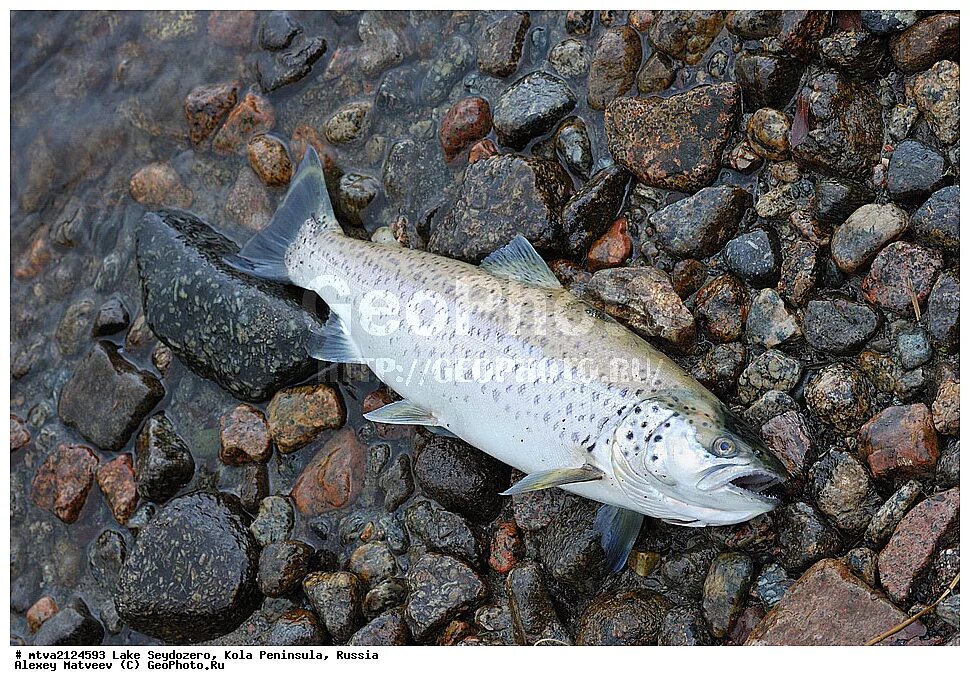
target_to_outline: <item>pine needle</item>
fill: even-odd
[[[910,275],[906,273],[905,278],[906,283],[910,296],[913,309],[917,323],[919,323],[921,318],[921,312],[916,293]]]
[[[542,645],[547,643],[550,644],[565,646],[568,646],[569,644],[560,640],[549,637],[545,637],[547,638],[542,638],[536,641],[532,646],[537,646]]]
[[[933,610],[940,603],[948,597],[952,593],[959,582],[960,576],[959,571],[943,593],[931,604],[916,614],[912,616],[886,632],[868,641],[865,645],[870,646],[876,645],[897,633],[916,621],[921,617]]]

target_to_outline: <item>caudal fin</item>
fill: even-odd
[[[287,249],[303,231],[342,231],[335,217],[327,189],[320,159],[312,146],[308,145],[304,156],[283,200],[267,226],[247,242],[237,256],[224,259],[226,263],[239,271],[261,278],[285,283],[290,281],[284,258]]]

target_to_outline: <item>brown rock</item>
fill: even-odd
[[[125,453],[112,460],[102,464],[98,467],[96,476],[99,487],[104,495],[114,517],[120,524],[124,525],[135,511],[139,501],[137,490],[137,486],[131,454]]]
[[[531,24],[529,12],[513,12],[500,19],[486,28],[479,45],[478,63],[481,71],[492,76],[505,77],[512,75],[517,70],[526,34]]]
[[[43,596],[34,603],[26,612],[26,618],[29,630],[35,633],[39,627],[59,610],[55,600],[49,596]]]
[[[382,387],[365,395],[361,407],[361,414],[367,414],[402,398],[388,388]],[[410,430],[410,426],[374,422],[374,428],[379,437],[389,439],[400,439],[406,437]]]
[[[621,266],[632,254],[632,240],[628,232],[628,222],[626,218],[619,218],[613,223],[608,231],[594,242],[587,255],[587,264],[589,271],[594,272],[602,269]]]
[[[153,208],[166,207],[178,207],[187,208],[191,206],[193,201],[193,195],[190,189],[184,185],[176,170],[168,162],[156,162],[144,166],[131,177],[129,184],[129,191],[132,197],[136,202]]]
[[[671,59],[661,52],[654,52],[644,63],[637,74],[637,87],[640,94],[645,95],[664,91],[671,85],[676,75],[676,70]]]
[[[289,183],[293,172],[293,167],[285,143],[274,136],[263,134],[257,134],[248,142],[247,151],[250,165],[264,184],[274,186],[285,185]]]
[[[697,64],[702,58],[723,27],[725,12],[716,10],[664,10],[655,13],[650,23],[649,40],[657,50],[690,64]]]
[[[38,470],[32,482],[31,499],[36,506],[51,511],[64,522],[70,524],[77,520],[94,480],[94,476],[98,461],[97,457],[87,446],[60,444],[52,451]]]
[[[920,582],[925,580],[925,573],[933,561],[936,552],[954,534],[959,524],[959,487],[929,497],[915,506],[901,521],[889,542],[879,556],[879,573],[882,586],[893,600],[899,603],[907,603],[914,594],[918,595]]]
[[[241,404],[223,416],[220,421],[220,444],[219,459],[226,464],[237,466],[250,462],[267,462],[272,454],[272,446],[269,429],[264,414],[258,409],[246,404]]]
[[[10,415],[10,452],[12,453],[28,444],[31,437],[24,421],[12,413]]]
[[[773,454],[780,459],[789,473],[793,475],[803,474],[813,451],[813,443],[806,423],[801,413],[796,410],[790,410],[768,420],[761,428],[761,434],[766,444]]]
[[[282,390],[276,393],[267,408],[269,428],[274,441],[281,453],[291,453],[311,443],[321,431],[342,427],[346,419],[346,413],[340,394],[333,387],[323,384],[294,387]]]
[[[213,141],[213,150],[220,154],[228,154],[241,152],[247,144],[253,135],[271,130],[275,121],[275,112],[269,101],[263,97],[250,92],[246,94],[245,98],[230,111],[225,123],[218,133]]]
[[[872,391],[866,378],[857,367],[846,362],[836,362],[825,367],[808,382],[805,391],[805,400],[808,407],[814,415],[846,434],[851,434],[869,418],[872,404]]]
[[[816,52],[817,42],[824,34],[829,24],[830,11],[812,11],[803,10],[799,11],[782,11],[781,31],[778,37],[782,45],[791,55],[806,61],[812,58]]]
[[[960,381],[948,378],[942,382],[932,405],[933,424],[938,432],[945,435],[959,435],[960,421]]]
[[[641,59],[641,47],[639,34],[630,26],[622,25],[609,28],[601,33],[597,42],[590,65],[587,93],[587,101],[590,107],[597,110],[603,110],[612,100],[627,93],[633,85]]]
[[[907,615],[855,576],[840,560],[826,559],[816,563],[797,580],[748,637],[746,645],[861,645],[907,619]],[[882,644],[902,644],[923,635],[927,629],[919,622],[915,622],[886,640]]]
[[[301,123],[295,127],[291,136],[289,148],[292,155],[292,159],[298,162],[302,160],[308,145],[314,148],[322,162],[325,175],[328,179],[342,175],[342,171],[337,167],[336,155],[333,149],[312,125]]]
[[[628,590],[619,593],[611,592],[595,598],[579,618],[576,630],[576,645],[656,645],[658,635],[663,617],[671,607],[671,602],[659,594],[647,591]]]
[[[777,292],[792,304],[798,306],[803,306],[816,283],[818,270],[818,250],[815,244],[809,241],[796,241],[784,252]]]
[[[206,84],[193,88],[186,97],[184,104],[184,108],[189,130],[189,136],[192,143],[197,146],[203,143],[214,132],[225,116],[236,104],[240,85],[234,81],[228,83]]]
[[[523,543],[520,532],[514,521],[502,521],[498,523],[491,542],[490,548],[489,565],[492,569],[501,574],[507,574],[519,561],[524,549]]]
[[[617,163],[626,168],[647,186],[692,193],[710,182],[716,174],[724,148],[735,126],[740,110],[740,90],[735,82],[705,85],[668,97],[623,97],[613,100],[605,110],[605,126],[610,152]]]
[[[469,97],[458,101],[448,110],[442,119],[439,129],[439,142],[444,152],[445,160],[450,162],[474,142],[485,137],[491,131],[492,125],[491,112],[487,101],[479,97]]]
[[[940,141],[946,145],[951,145],[957,142],[960,136],[960,65],[950,60],[941,60],[927,70],[916,76],[913,86],[913,94],[919,110],[924,113],[927,122]]]
[[[877,255],[868,274],[862,284],[863,294],[867,301],[898,313],[912,315],[914,297],[920,306],[924,306],[942,266],[942,259],[937,251],[913,244],[899,241],[889,245]]]
[[[703,263],[696,259],[690,258],[677,262],[674,266],[672,277],[673,286],[678,295],[684,300],[690,295],[702,287],[708,275],[707,268]]]
[[[744,285],[732,275],[722,275],[709,282],[696,293],[695,300],[695,314],[700,322],[707,330],[712,339],[719,342],[730,342],[738,339],[743,331],[750,307],[750,297]]]
[[[23,280],[31,279],[41,273],[51,257],[49,238],[49,226],[43,223],[35,233],[27,247],[18,257],[15,263],[13,271],[16,278]]]
[[[218,45],[229,48],[244,47],[249,47],[253,36],[256,17],[256,12],[249,10],[214,10],[209,13],[207,24],[208,36]]]
[[[498,155],[498,149],[494,142],[488,139],[484,139],[474,144],[469,153],[469,157],[468,161],[469,165],[473,164],[478,161],[493,156]]]
[[[366,456],[364,447],[358,442],[353,431],[346,429],[335,434],[315,455],[300,474],[290,493],[298,509],[304,514],[310,516],[348,506],[356,500],[364,484],[366,468]]]
[[[789,136],[791,125],[791,119],[785,113],[769,108],[761,108],[750,117],[746,126],[746,132],[748,140],[753,150],[761,157],[772,160],[784,160],[790,153]]]
[[[240,169],[236,180],[227,197],[225,209],[226,213],[239,224],[253,231],[258,231],[269,223],[272,216],[269,194],[257,175],[248,166]]]
[[[904,72],[910,74],[926,70],[940,59],[959,52],[959,34],[960,20],[958,12],[943,12],[928,17],[918,22],[893,38],[890,44],[891,55],[897,66]]]
[[[859,446],[860,456],[867,461],[875,478],[890,477],[901,477],[906,478],[919,475],[931,475],[934,471],[939,455],[938,441],[929,410],[923,403],[902,406],[889,406],[870,420],[859,430]]]

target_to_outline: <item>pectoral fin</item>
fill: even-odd
[[[604,475],[602,471],[590,465],[584,465],[583,467],[554,469],[529,474],[500,495],[513,495],[525,492],[539,490],[574,483],[584,482],[602,479]]]
[[[491,274],[541,288],[552,289],[560,289],[562,286],[555,275],[525,237],[518,235],[507,245],[495,251],[484,259],[480,265],[483,269]]]
[[[606,554],[606,563],[612,572],[617,572],[622,569],[639,534],[643,518],[642,514],[628,509],[607,505],[603,505],[597,513],[594,523],[594,527],[601,535],[601,544]]]
[[[379,423],[430,426],[438,427],[438,420],[432,413],[406,400],[400,400],[383,406],[362,416],[367,420]]]

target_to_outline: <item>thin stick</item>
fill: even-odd
[[[921,319],[921,312],[917,296],[913,286],[911,277],[906,273],[905,277],[907,288],[908,286],[915,317],[918,324]]]
[[[542,638],[536,641],[532,646],[537,646],[541,645],[545,643],[550,643],[555,645],[568,646],[569,644],[557,639],[549,637],[545,637],[547,638]]]
[[[959,582],[960,575],[959,571],[938,599],[930,605],[886,632],[868,641],[865,645],[870,646],[876,645],[907,627],[924,615],[931,611],[951,594]]]

